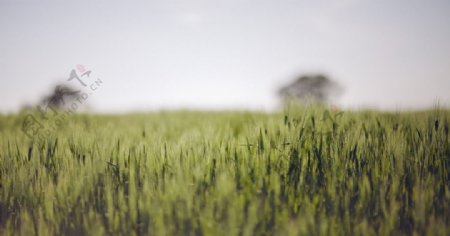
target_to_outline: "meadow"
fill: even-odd
[[[318,106],[288,106],[282,111],[273,113],[225,111],[221,112],[175,111],[120,115],[69,114],[53,131],[37,137],[28,137],[22,129],[26,114],[0,115],[0,235],[450,235],[450,148],[449,129],[450,111],[444,109],[410,112],[334,111]],[[40,122],[55,123],[51,116]]]

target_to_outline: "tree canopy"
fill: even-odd
[[[284,99],[293,99],[302,102],[326,103],[330,103],[339,95],[340,95],[343,89],[337,82],[330,80],[327,76],[320,74],[314,74],[310,75],[305,75],[301,76],[297,79],[291,83],[283,87],[279,91],[279,95]]]

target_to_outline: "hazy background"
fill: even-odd
[[[386,109],[422,108],[436,104],[439,99],[441,105],[450,105],[450,1],[366,1],[362,0],[332,1],[232,1],[71,1],[18,1],[0,0],[0,112],[17,111],[23,103],[33,104],[55,84],[66,81],[71,70],[78,64],[83,64],[105,83],[88,101],[95,110],[107,112],[169,108],[218,109],[271,109],[277,105],[276,89],[303,73],[322,72],[342,84],[346,92],[336,104],[355,108],[368,106]]]

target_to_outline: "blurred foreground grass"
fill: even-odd
[[[107,115],[74,115],[66,117],[55,131],[30,140],[21,129],[25,115],[0,115],[0,235],[18,234],[23,235],[136,235],[140,234],[165,235],[384,235],[414,234],[450,235],[450,172],[449,111],[441,110],[401,113],[359,112],[334,112],[318,107],[291,107],[282,112],[273,114],[242,112],[191,112],[185,111],[111,116]],[[53,122],[51,116],[46,122]]]

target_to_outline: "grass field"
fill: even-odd
[[[0,116],[0,235],[77,235],[81,234],[96,235],[336,235],[394,235],[409,234],[450,235],[450,147],[449,130],[450,112],[438,109],[420,112],[387,113],[366,111],[338,112],[319,107],[293,107],[278,113],[236,112],[194,112],[184,111],[121,115],[71,115],[62,120],[56,130],[31,139],[21,130],[25,114]],[[50,117],[45,122],[53,123],[55,118]]]

